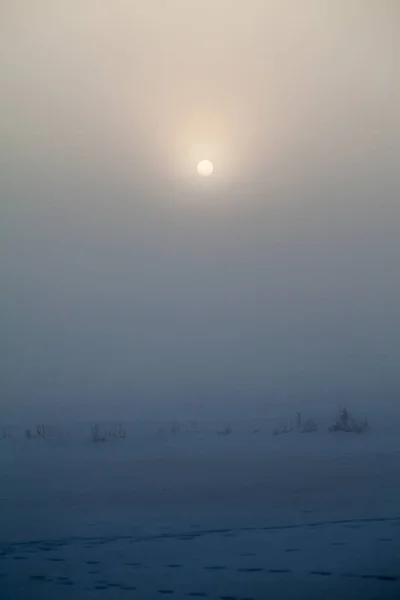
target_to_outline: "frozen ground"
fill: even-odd
[[[1,600],[122,598],[159,599],[163,597],[256,600],[271,598],[361,598],[366,600],[400,598],[400,438],[396,432],[373,431],[364,435],[316,433],[272,436],[269,425],[234,424],[231,435],[217,435],[218,424],[203,424],[196,432],[159,433],[157,425],[127,425],[128,438],[95,443],[90,440],[90,426],[68,427],[69,436],[59,435],[45,439],[26,440],[21,431],[0,442],[0,596]]]

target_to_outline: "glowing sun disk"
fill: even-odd
[[[204,177],[208,177],[209,176],[213,173],[214,169],[214,167],[211,161],[209,160],[203,160],[199,162],[197,166],[197,170],[198,174]]]

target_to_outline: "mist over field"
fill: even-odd
[[[13,0],[2,4],[0,68],[2,80],[1,118],[1,307],[0,418],[13,424],[29,417],[40,420],[205,418],[271,416],[304,408],[327,414],[346,403],[360,409],[398,412],[399,300],[399,133],[398,4],[391,2],[296,3],[254,0],[248,8],[240,3],[207,1],[194,5],[178,0],[167,3],[88,0],[73,7],[67,1],[31,3]],[[214,175],[204,184],[196,174],[196,161],[204,155],[214,160]]]
[[[216,600],[338,600],[393,600],[400,597],[400,410],[399,397],[400,315],[400,119],[400,3],[390,0],[201,0],[0,0],[0,600],[67,600],[193,598]]]

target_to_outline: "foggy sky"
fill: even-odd
[[[396,1],[384,0],[249,0],[78,0],[2,0],[0,10],[0,179],[1,191],[0,224],[0,418],[170,418],[220,416],[263,416],[297,408],[334,410],[341,401],[356,407],[397,406],[399,390],[400,320],[400,168],[400,10]],[[195,163],[204,157],[214,161],[215,177],[199,182]]]

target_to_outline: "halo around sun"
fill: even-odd
[[[198,174],[204,177],[207,177],[213,174],[214,168],[213,163],[209,160],[203,160],[199,162],[197,166],[197,170]]]

